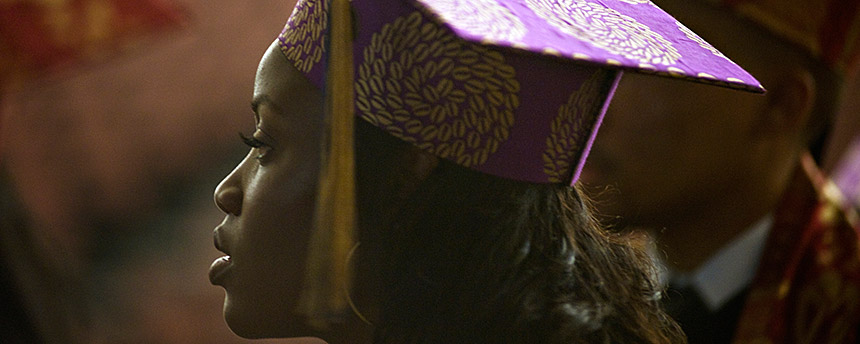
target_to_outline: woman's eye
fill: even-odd
[[[268,153],[272,150],[272,147],[262,141],[259,140],[253,136],[247,136],[241,133],[240,132],[240,137],[243,142],[250,147],[257,150],[257,155],[254,157],[259,160],[263,159],[266,155]]]

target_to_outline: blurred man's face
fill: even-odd
[[[627,72],[621,81],[596,139],[582,178],[597,200],[602,216],[616,219],[620,225],[634,225],[659,229],[704,213],[718,211],[728,202],[736,202],[742,184],[748,181],[761,152],[769,149],[762,143],[761,114],[767,110],[765,97],[735,90]],[[727,23],[735,23],[735,18],[720,9],[708,6],[701,1],[661,0],[660,5],[736,62],[747,68],[757,66],[754,51],[759,46],[749,46],[752,41],[735,36],[746,31],[740,24],[726,28]],[[755,69],[748,69],[759,78]]]
[[[611,217],[619,216],[622,223],[629,224],[662,227],[679,212],[688,212],[720,202],[728,187],[744,176],[747,162],[745,156],[753,141],[756,109],[754,103],[756,95],[706,85],[628,73],[622,79],[596,140],[583,174],[583,181],[593,187],[610,186],[609,190],[596,196],[602,214]]]

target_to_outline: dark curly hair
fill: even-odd
[[[378,296],[381,300],[374,336],[374,343],[674,343],[686,341],[678,326],[661,310],[659,302],[660,288],[650,259],[625,236],[600,229],[590,214],[590,205],[578,187],[512,181],[476,172],[441,159],[427,178],[414,177],[405,169],[396,167],[417,154],[417,149],[362,121],[356,121],[356,156],[359,217],[362,245],[374,245],[368,252],[378,252],[372,267],[358,272],[378,274]]]

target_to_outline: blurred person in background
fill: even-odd
[[[392,0],[306,0],[299,2],[278,39],[270,45],[259,64],[253,89],[254,131],[241,137],[251,150],[215,190],[215,203],[226,215],[214,232],[215,246],[225,254],[210,265],[210,282],[225,289],[223,316],[234,333],[249,338],[313,335],[334,343],[681,343],[683,337],[661,312],[650,257],[630,243],[628,235],[615,235],[597,227],[576,181],[622,68],[761,92],[760,84],[735,64],[711,52],[714,48],[680,27],[678,22],[647,2],[605,1],[600,4],[583,2]],[[586,12],[589,20],[574,20]]]
[[[628,74],[619,87],[583,175],[605,220],[620,229],[643,230],[651,234],[655,243],[654,255],[665,264],[664,280],[671,287],[664,298],[670,314],[679,322],[692,343],[854,343],[860,323],[860,270],[857,218],[815,165],[839,103],[844,81],[860,58],[860,1],[700,1],[658,0],[658,4],[761,79],[769,93],[762,97]]]

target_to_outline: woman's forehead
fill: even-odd
[[[276,44],[272,44],[267,50],[260,61],[255,80],[251,105],[256,115],[260,116],[264,112],[272,112],[289,121],[321,121],[322,111],[321,92],[307,80],[305,76],[294,67],[280,51]],[[267,111],[259,111],[266,107]]]
[[[281,105],[288,97],[292,98],[305,99],[299,98],[319,91],[314,87],[307,87],[309,83],[304,75],[297,70],[286,58],[279,50],[276,46],[270,46],[260,61],[255,80],[254,91],[254,99],[258,99],[262,102],[270,103],[276,105]]]
[[[254,99],[258,98],[264,94],[270,98],[274,98],[271,92],[286,88],[288,81],[286,75],[290,65],[284,56],[280,54],[278,49],[273,43],[266,51],[261,59],[256,72],[254,87]]]

